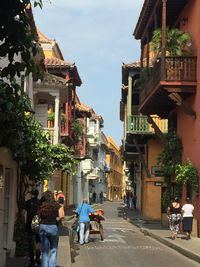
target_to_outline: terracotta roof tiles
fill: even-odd
[[[50,57],[48,58],[49,57],[45,58],[45,64],[46,66],[59,67],[69,67],[73,68],[74,66],[75,65],[70,62],[66,61],[65,61],[55,57]]]

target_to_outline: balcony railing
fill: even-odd
[[[154,134],[155,132],[151,125],[148,123],[147,116],[138,115],[134,115],[132,116],[128,116],[127,121],[127,133],[136,134]],[[166,133],[168,130],[168,121],[163,119],[161,119],[157,116],[150,116],[152,117],[154,121],[163,133]]]
[[[179,56],[181,57],[166,57],[165,60],[165,71],[162,77],[161,72],[161,62],[160,58],[154,65],[153,69],[151,69],[151,72],[149,77],[145,80],[143,85],[143,89],[140,95],[140,103],[142,103],[146,97],[150,94],[153,89],[160,84],[161,81],[168,82],[195,82],[196,80],[197,57],[185,57]]]

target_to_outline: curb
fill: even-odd
[[[157,235],[151,232],[145,228],[140,228],[140,231],[146,235],[148,235],[153,238],[160,242],[161,243],[162,243],[182,254],[187,257],[199,263],[200,263],[200,257],[199,255],[192,252],[184,248],[177,245],[176,244],[164,239]]]
[[[134,223],[131,219],[127,218],[127,221],[131,223],[135,226],[141,230],[139,231],[145,235],[149,236],[154,239],[167,246],[175,250],[181,254],[199,263],[200,263],[200,255],[199,255],[188,250],[175,244],[153,233],[146,228],[144,228]]]

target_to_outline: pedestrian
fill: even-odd
[[[136,193],[134,193],[133,198],[133,204],[135,211],[136,209],[137,201],[137,197]]]
[[[41,241],[42,263],[42,267],[56,267],[56,263],[58,244],[59,237],[58,233],[58,229],[59,221],[61,221],[64,217],[64,209],[60,204],[56,202],[54,198],[54,194],[50,191],[47,191],[42,194],[40,209],[39,207],[40,227],[39,232]]]
[[[167,210],[167,216],[169,220],[169,226],[172,233],[172,239],[174,240],[176,238],[180,228],[181,216],[181,203],[180,205],[178,197],[175,197],[174,199],[168,207]]]
[[[103,202],[103,197],[104,199],[103,194],[103,192],[101,191],[99,195],[100,204],[104,203]]]
[[[80,228],[79,233],[79,241],[81,245],[86,244],[89,242],[89,238],[90,224],[90,220],[89,215],[90,213],[94,213],[95,211],[88,203],[87,199],[83,199],[83,202],[80,204],[78,206],[75,212],[76,212],[78,217],[79,217],[79,224]]]
[[[191,238],[190,235],[192,231],[193,215],[194,210],[194,206],[192,205],[189,197],[187,197],[186,200],[186,204],[183,205],[182,209],[183,225],[183,232],[186,232],[186,239],[189,240]]]
[[[128,209],[130,206],[129,207],[130,201],[129,197],[130,193],[128,190],[126,193],[126,205]]]
[[[92,204],[93,196],[93,194],[90,190],[89,195],[89,204]]]
[[[94,190],[93,195],[93,203],[96,203],[96,192]]]
[[[133,194],[134,193],[130,192],[129,197],[129,208],[131,209],[133,206]]]
[[[33,189],[31,192],[31,198],[25,202],[26,218],[26,229],[28,241],[29,261],[30,259],[29,267],[35,266],[35,262],[38,265],[40,265],[40,246],[41,246],[39,234],[32,231],[31,225],[33,217],[37,214],[40,202],[38,198],[38,195],[39,193],[37,189]]]
[[[56,198],[56,199],[59,204],[64,206],[65,200],[65,196],[61,190],[59,190],[57,195]]]

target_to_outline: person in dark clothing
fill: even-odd
[[[99,199],[101,204],[103,203],[103,192],[101,191],[99,195]]]
[[[93,195],[93,203],[96,203],[96,192],[94,190]]]
[[[35,266],[35,262],[38,265],[40,265],[40,241],[39,232],[38,234],[32,231],[31,224],[33,217],[37,214],[39,206],[40,200],[39,202],[38,195],[39,193],[37,189],[33,189],[31,192],[31,198],[25,202],[25,208],[27,213],[26,218],[26,228],[28,240],[29,251],[29,255],[30,263],[29,265],[30,267]]]

